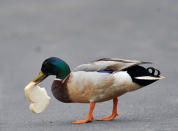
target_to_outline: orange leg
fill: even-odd
[[[95,108],[95,103],[90,103],[90,109],[88,115],[88,117],[84,120],[78,120],[71,123],[75,124],[86,123],[91,121],[94,120],[93,114],[94,106]]]
[[[113,108],[112,113],[109,117],[96,119],[99,120],[104,121],[108,121],[113,119],[117,116],[118,116],[117,108],[118,100],[119,99],[115,98],[113,100]]]

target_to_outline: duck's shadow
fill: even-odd
[[[147,122],[150,120],[146,120],[142,118],[132,118],[120,117],[122,118],[118,118],[111,121],[95,121],[97,120],[88,123],[82,124],[72,124],[72,121],[66,120],[65,121],[63,120],[46,121],[42,120],[43,121],[37,121],[35,122],[31,121],[27,123],[29,125],[27,126],[38,127],[44,127],[42,126],[48,127],[52,127],[54,126],[57,127],[55,126],[64,127],[68,126],[66,127],[73,126],[71,127],[80,126],[86,126],[97,125],[95,126],[100,125],[112,125],[120,123],[118,124],[123,125],[127,124],[128,126],[129,122],[131,124],[141,122]]]

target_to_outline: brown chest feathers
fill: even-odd
[[[58,100],[65,103],[71,103],[72,102],[69,97],[67,88],[66,84],[68,80],[67,79],[64,83],[60,80],[54,80],[52,85],[51,90],[53,94],[54,97]]]

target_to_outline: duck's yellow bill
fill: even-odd
[[[36,78],[32,81],[36,83],[34,84],[38,84],[44,80],[47,76],[48,75],[45,75],[41,70],[40,73],[35,77]]]

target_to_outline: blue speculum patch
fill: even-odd
[[[104,70],[100,70],[97,72],[105,73],[109,73],[110,74],[114,72],[112,71]]]

